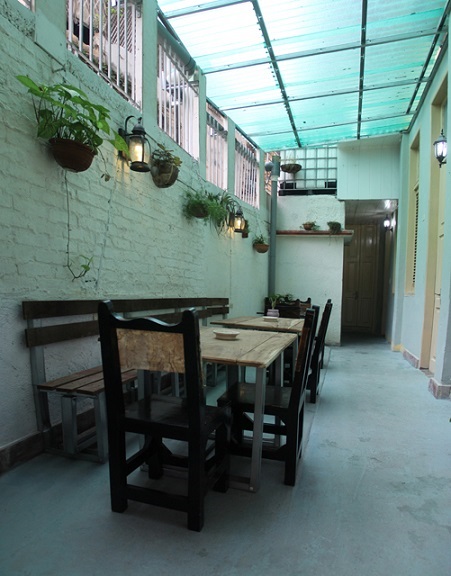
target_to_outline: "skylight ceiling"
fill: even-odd
[[[196,0],[159,0],[163,20],[169,23],[183,44],[207,77],[207,97],[228,115],[254,142],[267,151],[304,146],[312,146],[396,133],[407,129],[415,115],[441,50],[447,41],[447,19],[451,0],[336,0],[326,3],[315,0],[214,0],[207,2]]]

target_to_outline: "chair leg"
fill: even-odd
[[[307,387],[310,391],[310,398],[309,396],[310,403],[316,403],[316,399],[317,395],[319,378],[320,374],[319,368],[319,364],[315,363],[310,374],[309,374]]]
[[[199,532],[202,530],[204,522],[204,508],[205,486],[205,447],[192,447],[192,441],[189,442],[188,469],[188,529]]]
[[[218,428],[216,432],[215,447],[215,466],[221,470],[218,479],[212,488],[216,491],[226,493],[229,487],[229,478],[230,458],[228,446],[229,442],[227,431],[227,426],[223,425]]]
[[[123,512],[127,507],[127,479],[126,456],[125,434],[120,432],[115,432],[113,423],[109,432],[109,455],[110,494],[111,502],[111,507],[114,512]]]
[[[287,424],[286,449],[285,456],[285,473],[284,484],[291,486],[295,486],[296,481],[298,462],[298,454],[299,422]]]

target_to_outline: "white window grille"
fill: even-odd
[[[227,189],[227,119],[207,102],[207,130],[206,153],[206,176],[208,181],[223,189]]]
[[[30,10],[34,10],[34,0],[18,0],[22,5],[30,9]]]
[[[175,141],[182,148],[195,158],[199,159],[199,129],[198,88],[197,82],[192,78],[181,60],[165,39],[159,37],[158,44],[157,106],[158,122],[159,127]]]
[[[326,146],[324,147],[309,147],[292,150],[285,150],[280,152],[281,164],[288,163],[296,163],[301,165],[302,169],[294,175],[281,171],[281,179],[291,182],[296,182],[296,189],[320,189],[329,188],[336,189],[337,185],[337,146]]]
[[[125,97],[140,106],[142,99],[141,17],[141,3],[137,0],[67,0],[67,40],[69,49],[91,67]]]
[[[258,151],[240,132],[236,131],[235,134],[235,195],[243,201],[255,207],[259,208],[259,164]]]

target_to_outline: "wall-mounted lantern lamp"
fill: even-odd
[[[391,228],[391,221],[388,215],[386,215],[384,221],[384,227],[387,231],[388,230]]]
[[[434,153],[436,158],[439,163],[440,169],[442,165],[446,163],[447,151],[447,141],[442,128],[439,138],[433,143],[434,149]]]
[[[239,232],[241,233],[245,227],[246,223],[243,212],[241,208],[239,206],[234,215],[234,228],[235,232]]]
[[[128,133],[127,128],[128,121],[135,116],[130,116],[126,119],[124,129],[119,129],[119,134],[124,138],[128,145],[129,149],[129,165],[131,170],[141,172],[150,172],[150,162],[151,154],[150,143],[147,137],[146,132],[142,124],[142,118],[140,117],[130,133]],[[120,152],[121,157],[125,157],[121,154]]]

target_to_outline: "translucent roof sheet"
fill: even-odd
[[[207,96],[215,105],[226,113],[254,142],[267,151],[301,146],[331,144],[340,141],[396,133],[407,129],[416,111],[425,88],[432,77],[439,51],[447,33],[446,0],[335,0],[326,5],[318,0],[286,0],[282,3],[269,0],[158,0],[163,20],[167,21],[207,78]]]

